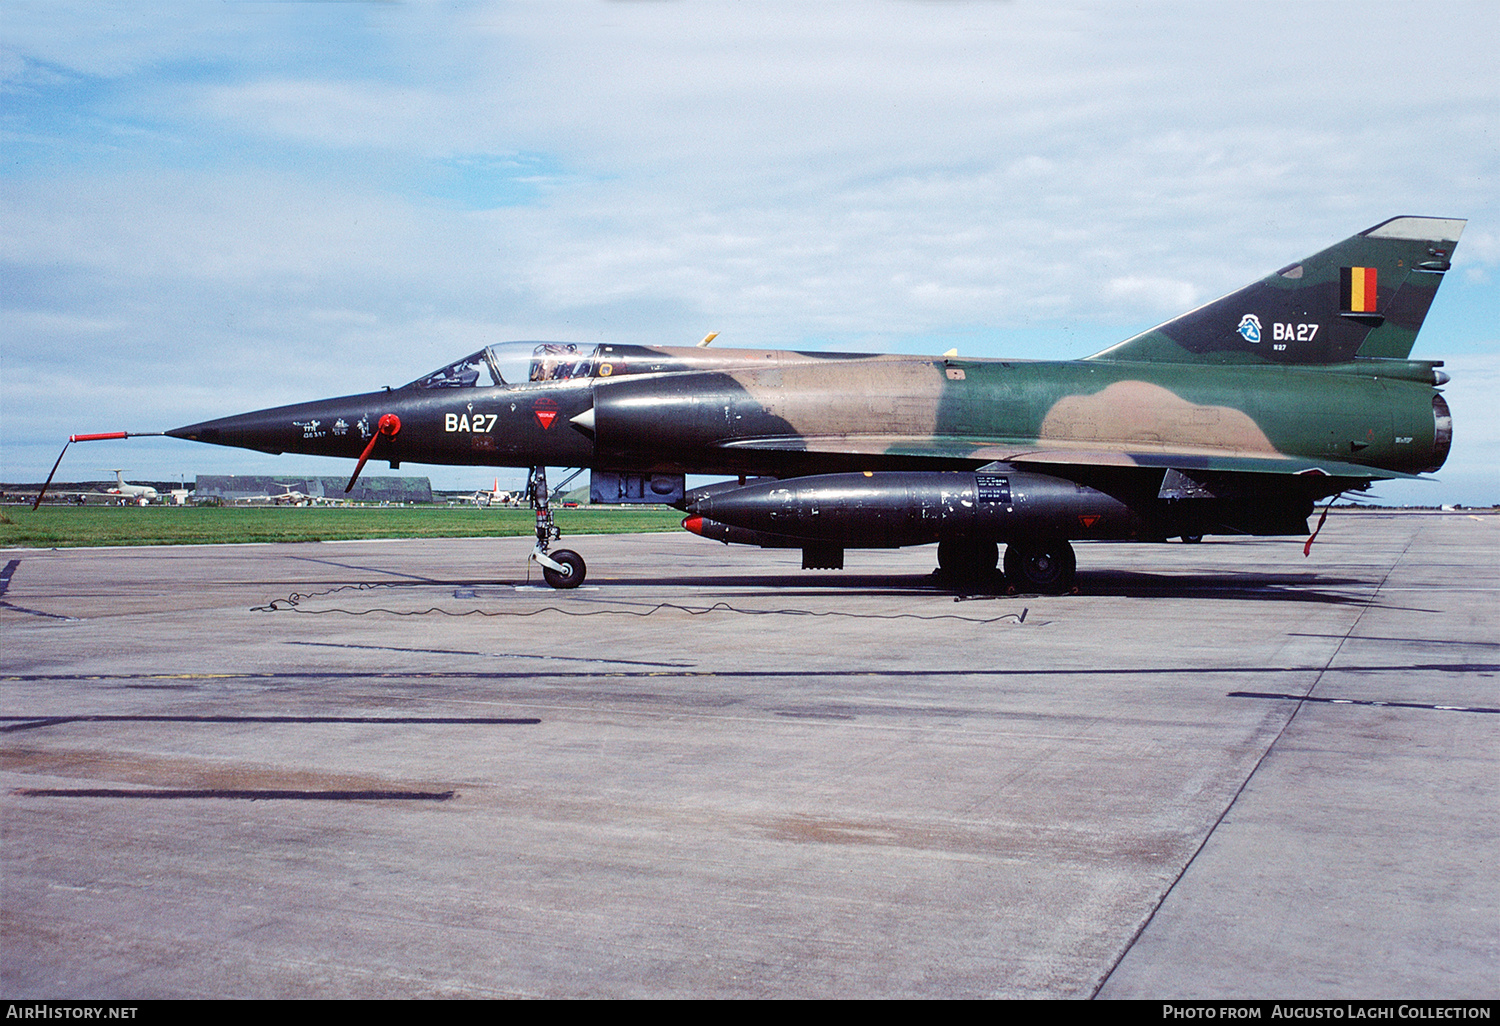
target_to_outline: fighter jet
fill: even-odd
[[[727,543],[801,549],[805,568],[842,568],[845,550],[936,544],[939,568],[949,575],[996,575],[1004,545],[1003,578],[1021,592],[1063,592],[1075,586],[1074,540],[1161,540],[1208,535],[1302,535],[1319,500],[1436,470],[1449,454],[1452,427],[1440,362],[1407,358],[1466,222],[1455,218],[1395,217],[1083,360],[1044,362],[920,356],[525,342],[490,346],[396,388],[257,411],[169,430],[173,437],[275,453],[291,452],[357,459],[350,487],[367,460],[532,468],[528,494],[537,514],[536,558],[553,587],[576,587],[586,577],[585,561],[572,550],[556,549],[544,467],[588,467],[595,501],[672,503],[687,513],[686,530]],[[686,474],[732,478],[688,491]]]

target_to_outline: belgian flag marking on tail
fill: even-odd
[[[1340,272],[1341,294],[1341,304],[1343,312],[1358,313],[1376,313],[1377,287],[1377,267],[1343,267]]]

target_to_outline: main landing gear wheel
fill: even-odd
[[[1065,540],[1011,542],[1007,547],[1004,559],[1005,574],[1010,584],[1019,591],[1029,591],[1044,594],[1062,594],[1072,589],[1075,580],[1076,560],[1072,546]]]
[[[584,559],[575,551],[562,549],[548,553],[550,558],[564,567],[565,573],[543,566],[542,571],[544,580],[554,589],[570,589],[578,587],[584,581],[586,574],[586,565]]]
[[[999,552],[997,543],[991,540],[951,539],[938,542],[937,556],[939,567],[945,574],[960,578],[979,578],[993,574],[999,562]]]

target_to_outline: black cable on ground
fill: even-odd
[[[341,586],[316,593],[295,593],[261,606],[252,607],[251,611],[268,612],[296,612],[310,615],[337,614],[362,616],[378,613],[396,616],[436,615],[458,617],[477,615],[485,617],[530,617],[549,612],[575,617],[614,615],[648,617],[664,610],[679,611],[695,617],[717,612],[759,616],[766,615],[825,617],[884,620],[912,619],[928,621],[951,620],[980,624],[1010,621],[1024,624],[1029,609],[988,618],[969,617],[952,614],[929,615],[910,613],[885,614],[848,612],[839,610],[817,611],[794,609],[744,609],[720,601],[704,608],[663,602],[644,609],[604,609],[576,610],[552,605],[526,610],[493,610],[473,609],[455,611],[432,607],[420,610],[396,610],[380,607],[362,610],[335,608],[314,610],[302,608],[303,601],[347,590],[360,591],[394,587],[390,584],[378,583]]]

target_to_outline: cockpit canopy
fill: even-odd
[[[528,382],[559,381],[593,376],[601,347],[561,343],[513,342],[488,347],[411,382],[406,387],[423,389],[512,386]]]

